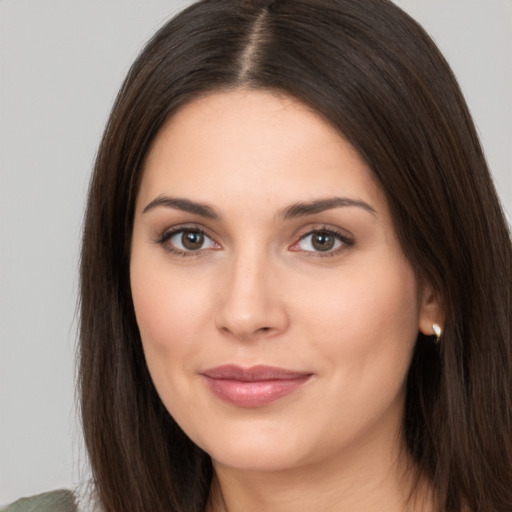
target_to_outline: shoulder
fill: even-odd
[[[1,509],[1,512],[77,512],[77,507],[74,494],[68,490],[57,490],[30,497],[20,499],[5,508]]]

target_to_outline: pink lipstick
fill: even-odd
[[[209,388],[216,396],[224,401],[239,407],[261,407],[290,394],[297,390],[311,378],[312,373],[292,371],[280,368],[261,365],[245,368],[235,365],[225,365],[205,370],[202,374]]]

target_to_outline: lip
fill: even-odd
[[[296,391],[306,383],[312,377],[313,373],[296,371],[271,366],[259,365],[247,368],[231,364],[205,370],[201,374],[212,393],[222,400],[235,406],[249,408],[261,407],[271,403]]]

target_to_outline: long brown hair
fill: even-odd
[[[508,512],[512,511],[512,247],[510,235],[467,107],[452,72],[429,37],[416,22],[387,0],[203,0],[186,9],[156,33],[133,65],[115,103],[97,157],[87,205],[81,265],[81,319],[80,384],[83,428],[98,498],[106,512],[147,511],[204,511],[213,470],[208,456],[188,439],[164,408],[156,392],[146,366],[132,304],[128,271],[135,198],[145,155],[160,127],[176,109],[204,92],[242,87],[281,91],[309,105],[348,139],[366,160],[387,197],[402,246],[419,278],[432,284],[442,300],[447,321],[440,345],[419,334],[408,378],[404,430],[406,446],[421,473],[428,477],[436,494],[439,511]]]

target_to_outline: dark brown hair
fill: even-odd
[[[81,265],[81,318],[80,385],[84,434],[98,497],[106,512],[149,511],[204,511],[212,473],[210,458],[187,438],[164,408],[154,388],[145,362],[130,293],[129,264],[134,205],[144,157],[163,123],[180,106],[209,91],[245,87],[282,92],[310,106],[347,138],[366,160],[387,197],[402,246],[419,278],[432,284],[442,300],[447,321],[440,345],[419,334],[408,378],[404,430],[405,444],[421,473],[427,476],[435,490],[439,511],[508,512],[512,511],[512,243],[470,115],[452,72],[429,37],[416,22],[387,0],[203,0],[189,7],[158,31],[133,65],[115,103],[98,154],[87,204]]]

